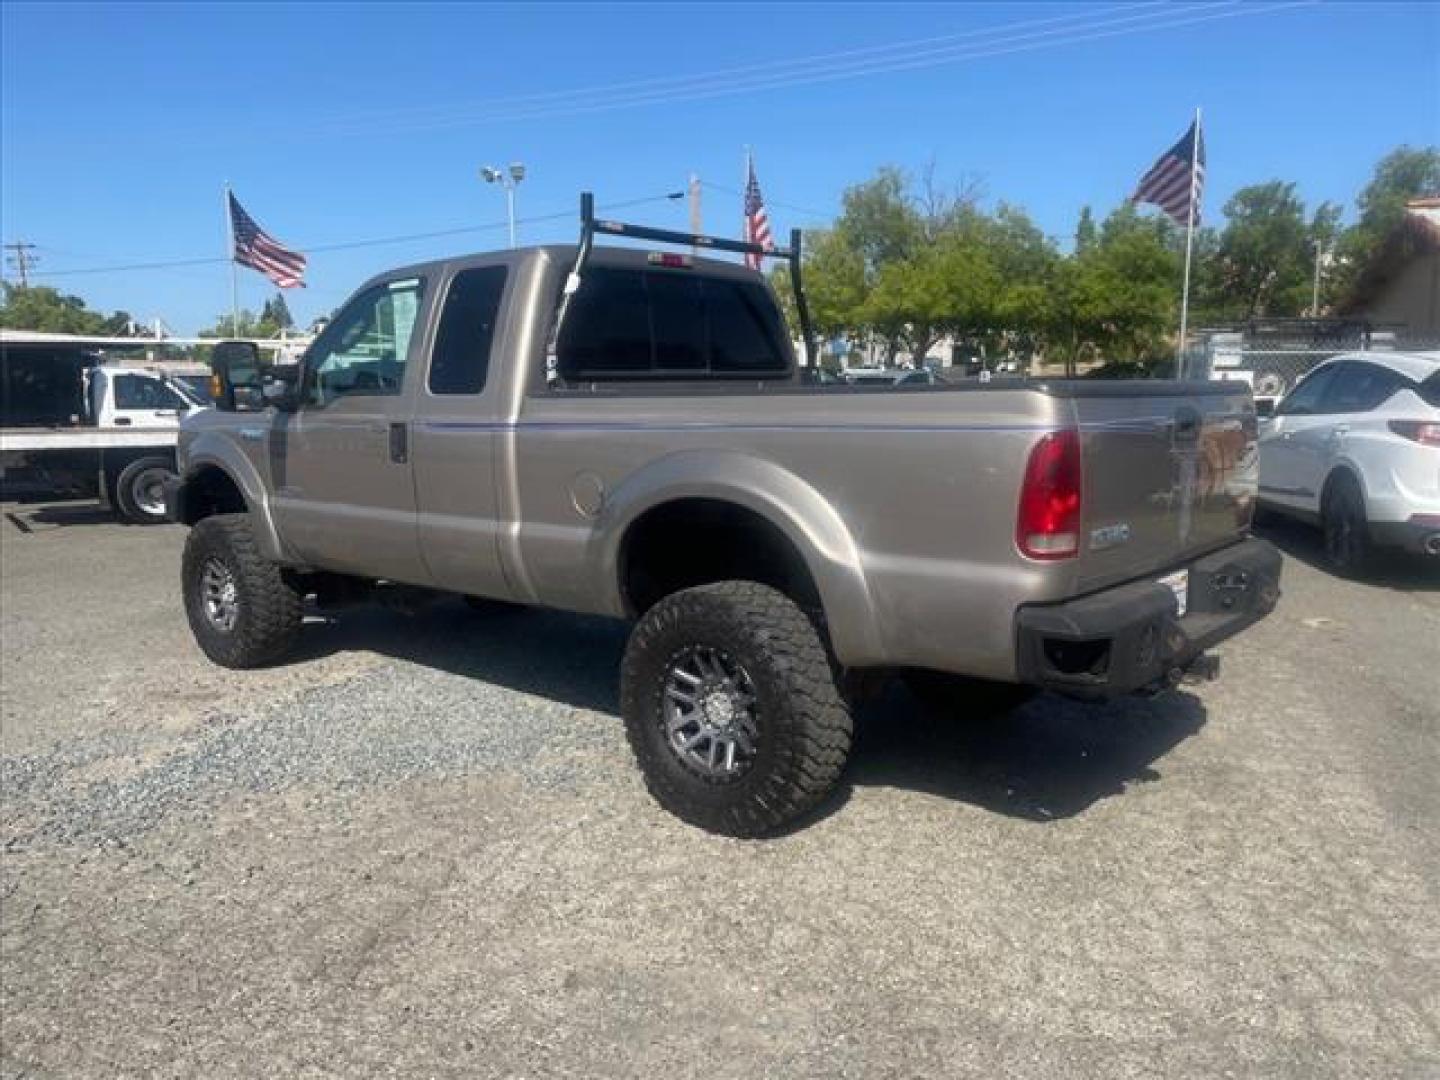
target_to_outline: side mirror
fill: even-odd
[[[237,411],[237,399],[248,404],[254,402],[260,394],[262,385],[262,366],[258,347],[253,342],[239,341],[223,341],[214,346],[211,358],[212,376],[211,394],[217,409],[224,411]]]
[[[292,364],[273,367],[264,374],[261,386],[261,395],[264,403],[281,411],[293,411],[299,406],[298,381],[299,369]]]

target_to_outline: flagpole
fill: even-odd
[[[1190,166],[1189,205],[1182,293],[1182,303],[1179,340],[1177,351],[1176,378],[1184,378],[1184,359],[1188,326],[1188,306],[1197,197],[1196,184],[1196,173],[1201,135],[1201,109],[1196,107],[1192,143],[1192,153]]]
[[[748,191],[749,177],[753,169],[753,158],[750,144],[745,144],[744,149],[744,157],[741,189],[742,195],[742,218],[741,239],[747,242],[750,240],[749,225],[749,219],[745,212],[745,197],[743,193]],[[746,255],[741,258],[748,267],[750,257]]]
[[[240,337],[240,328],[238,318],[238,265],[235,260],[234,218],[231,209],[231,194],[230,183],[226,181],[223,192],[224,212],[227,235],[227,258],[230,264],[231,284],[232,336]]]

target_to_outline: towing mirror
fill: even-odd
[[[272,366],[264,371],[262,378],[261,392],[264,403],[281,411],[294,411],[299,405],[298,387],[300,374],[299,365],[291,363]]]
[[[254,408],[260,401],[262,382],[262,367],[258,346],[249,341],[223,341],[214,346],[211,358],[212,375],[211,392],[216,408],[225,411],[236,411],[242,408]]]

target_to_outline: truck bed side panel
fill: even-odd
[[[512,576],[529,582],[536,600],[582,610],[622,613],[617,567],[603,557],[605,531],[625,527],[627,494],[641,474],[669,458],[690,452],[724,461],[741,454],[780,468],[814,491],[848,529],[857,576],[869,586],[862,629],[834,620],[837,651],[846,664],[884,664],[897,659],[1003,677],[1013,672],[1012,613],[1020,603],[1062,595],[1070,582],[1064,569],[1022,560],[1013,546],[1016,503],[1024,459],[1040,435],[1063,421],[1068,404],[1025,390],[967,394],[921,392],[737,394],[688,397],[611,394],[543,394],[528,398],[515,430],[522,571]],[[671,487],[673,498],[702,495],[754,505],[745,469],[731,469]],[[841,591],[834,552],[803,550],[829,611],[833,593]],[[824,530],[814,521],[778,524],[801,543]],[[603,510],[590,519],[580,509],[595,490],[602,493]]]

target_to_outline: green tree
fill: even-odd
[[[283,293],[277,292],[273,299],[267,301],[262,309],[261,322],[272,324],[278,328],[287,330],[295,326]]]
[[[1077,256],[1083,254],[1094,247],[1098,239],[1098,230],[1090,207],[1086,205],[1081,210],[1076,229],[1075,238],[1075,248]]]
[[[115,311],[110,316],[88,309],[80,297],[64,294],[49,286],[21,286],[3,283],[3,303],[0,307],[0,325],[6,328],[70,334],[110,336],[131,336],[134,332],[133,317],[126,311]]]
[[[214,326],[201,330],[197,336],[209,338],[267,338],[274,337],[280,329],[271,319],[271,314],[263,314],[257,318],[254,312],[248,309],[241,309],[238,313],[238,319],[227,314],[218,318]]]
[[[1222,208],[1227,222],[1220,235],[1213,283],[1216,306],[1230,317],[1248,319],[1263,315],[1298,315],[1305,305],[1311,260],[1310,230],[1307,224],[1304,205],[1295,192],[1296,184],[1276,180],[1239,189]]]
[[[1371,180],[1357,198],[1358,218],[1356,229],[1377,241],[1383,241],[1402,220],[1406,202],[1422,195],[1440,195],[1440,147],[1417,148],[1402,146],[1388,154],[1377,163]]]
[[[1332,298],[1341,298],[1352,289],[1359,276],[1372,261],[1403,219],[1406,202],[1418,197],[1440,195],[1440,147],[1416,148],[1401,146],[1383,157],[1376,165],[1371,179],[1357,198],[1358,219],[1354,225],[1339,235],[1334,247],[1337,256],[1334,274],[1330,274],[1329,291]]]

